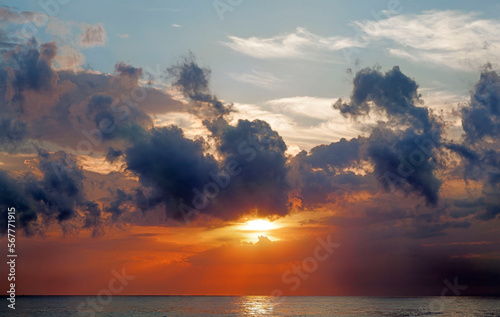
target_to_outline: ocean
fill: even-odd
[[[270,316],[361,316],[365,317],[386,316],[396,317],[411,316],[466,316],[491,317],[500,316],[500,298],[486,297],[467,297],[463,296],[451,297],[354,297],[308,296],[280,297],[258,296],[118,296],[106,297],[82,296],[22,296],[16,298],[15,310],[9,309],[7,299],[0,308],[0,316],[107,316],[111,317],[154,316]]]

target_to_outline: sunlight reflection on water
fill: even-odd
[[[240,298],[240,304],[242,316],[256,316],[269,315],[273,313],[274,308],[275,304],[275,300],[271,297],[267,296],[246,296]]]
[[[500,316],[500,298],[476,297],[402,297],[398,298],[305,296],[280,297],[260,296],[114,296],[109,304],[102,307],[102,311],[96,311],[94,316],[119,317],[133,317],[146,316],[158,317],[205,316],[221,317],[272,316],[302,316],[329,317],[333,316],[350,317],[411,317],[415,316],[436,317],[493,317]],[[68,317],[83,316],[77,312],[78,305],[89,297],[81,296],[20,296],[16,305],[16,313],[20,316],[35,316],[39,317],[52,316]],[[4,305],[0,307],[0,316],[10,316],[11,312]],[[436,300],[441,302],[439,312],[431,308]]]

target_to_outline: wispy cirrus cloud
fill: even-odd
[[[250,84],[266,89],[272,89],[276,88],[280,85],[283,84],[284,80],[277,77],[272,73],[255,70],[250,71],[252,72],[238,73],[229,73],[228,76],[237,81]]]
[[[282,113],[290,115],[294,115],[322,120],[327,120],[324,114],[331,114],[331,105],[339,98],[325,98],[309,96],[297,96],[293,97],[274,99],[267,102],[275,112]]]
[[[298,27],[295,32],[275,36],[267,38],[263,38],[255,37],[245,38],[234,36],[228,36],[229,42],[222,42],[222,44],[242,54],[261,59],[288,58],[295,58],[310,59],[316,53],[322,52],[337,51],[347,47],[360,46],[362,45],[350,38],[341,36],[323,37],[309,32],[306,28]]]
[[[391,55],[416,62],[425,62],[440,65],[458,70],[476,71],[483,65],[489,61],[494,62],[500,58],[500,21],[491,19],[479,19],[477,13],[454,11],[438,11],[434,10],[424,12],[420,14],[412,14],[400,15],[378,21],[361,21],[354,22],[371,40],[386,40],[395,44],[389,46],[388,50]]]

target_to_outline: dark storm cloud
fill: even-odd
[[[143,72],[142,68],[137,68],[130,65],[128,65],[123,62],[120,62],[115,65],[115,71],[119,73],[120,75],[124,75],[129,76],[135,78],[139,78],[142,76]]]
[[[0,206],[1,210],[0,212],[1,216],[0,221],[1,227],[0,232],[6,234],[7,230],[8,209],[14,207],[19,218],[19,226],[24,229],[27,233],[34,233],[33,222],[37,220],[37,215],[34,209],[35,205],[35,202],[27,196],[22,184],[7,174],[7,171],[0,170]]]
[[[473,214],[475,218],[486,221],[497,218],[500,213],[500,156],[498,138],[500,131],[500,78],[497,72],[491,70],[491,66],[487,65],[483,71],[471,94],[471,100],[462,109],[462,125],[464,132],[464,142],[460,144],[449,143],[446,147],[461,158],[461,173],[466,181],[470,179],[482,183],[482,197],[465,200],[455,205],[458,209],[454,211],[454,215]]]
[[[143,187],[129,195],[138,207],[143,210],[152,208],[160,204],[164,206],[169,217],[182,218],[189,210],[207,214],[226,219],[235,219],[245,213],[252,211],[264,216],[269,215],[285,215],[288,211],[288,193],[286,158],[285,154],[286,146],[283,140],[266,122],[258,120],[251,121],[241,120],[235,126],[231,126],[224,117],[232,111],[231,107],[225,105],[212,94],[209,88],[209,70],[199,67],[195,62],[192,56],[167,71],[174,84],[190,101],[190,111],[197,115],[212,133],[208,137],[221,159],[217,161],[213,156],[205,154],[208,149],[208,143],[200,138],[194,141],[186,138],[181,130],[175,126],[154,129],[144,138],[136,142],[124,152],[128,169],[137,174]]]
[[[102,230],[100,221],[101,211],[99,206],[94,202],[88,200],[84,191],[83,182],[85,178],[81,169],[77,166],[75,161],[66,153],[62,151],[50,154],[41,150],[39,153],[39,168],[44,177],[40,180],[32,176],[27,179],[26,189],[28,194],[37,202],[44,207],[39,210],[51,219],[55,217],[59,223],[80,217],[78,211],[84,213],[84,228],[91,228],[94,235],[99,235]]]
[[[10,71],[7,79],[11,84],[14,91],[13,99],[16,100],[22,99],[22,91],[29,90],[43,91],[47,92],[54,89],[58,79],[57,75],[51,67],[51,63],[57,50],[55,43],[45,43],[40,46],[40,50],[38,50],[38,43],[34,40],[30,40],[26,45],[17,50],[12,50],[6,53],[6,57],[1,61],[5,62],[1,65]]]
[[[364,155],[362,154],[365,141],[365,138],[359,137],[350,140],[342,139],[327,145],[320,145],[311,149],[309,153],[303,151],[292,159],[290,165],[291,167],[289,177],[292,184],[296,192],[296,196],[300,198],[303,206],[313,206],[323,204],[327,202],[332,193],[339,191],[343,192],[346,190],[360,190],[370,183],[362,175],[357,175],[350,171],[344,171],[345,168],[355,167],[359,166]]]
[[[142,69],[133,67],[122,62],[116,64],[114,74],[110,75],[81,72],[55,71],[51,65],[57,54],[57,46],[53,43],[39,44],[33,39],[6,52],[0,60],[0,108],[2,116],[3,143],[0,147],[11,152],[16,151],[19,143],[27,139],[49,141],[76,151],[80,148],[80,152],[105,151],[116,140],[132,140],[152,126],[152,120],[149,114],[186,111],[180,102],[163,92],[152,87],[143,87],[138,84],[142,74]],[[19,131],[19,137],[15,138],[8,131]],[[29,151],[26,145],[24,151]],[[35,151],[32,146],[30,151]]]
[[[167,70],[168,75],[173,81],[173,85],[179,89],[182,93],[192,101],[191,107],[190,111],[202,119],[204,124],[212,133],[216,134],[220,132],[220,129],[228,124],[223,117],[233,111],[232,104],[226,105],[214,95],[210,92],[209,84],[210,70],[199,66],[195,61],[194,56],[190,55],[181,62]]]
[[[432,133],[428,133],[416,134],[412,129],[408,129],[399,135],[388,129],[376,128],[368,138],[367,147],[368,156],[375,166],[374,172],[383,186],[390,191],[397,189],[402,189],[407,192],[414,192],[425,198],[427,203],[433,205],[437,204],[439,197],[439,189],[442,182],[436,177],[437,163],[435,159],[435,148],[439,141],[439,137]]]
[[[360,150],[363,140],[362,138],[356,138],[348,141],[344,138],[339,141],[328,145],[320,145],[312,148],[306,161],[311,164],[315,168],[321,168],[326,171],[330,171],[334,173],[334,168],[342,168],[350,166],[354,163],[359,163],[361,157]]]
[[[436,162],[436,149],[441,146],[441,127],[432,116],[427,108],[418,106],[422,102],[418,93],[418,86],[416,82],[402,73],[397,65],[383,75],[378,69],[366,68],[357,73],[353,81],[354,86],[349,104],[340,100],[332,106],[346,116],[357,117],[367,115],[373,110],[372,102],[377,109],[383,109],[388,119],[386,123],[379,123],[365,142],[367,158],[374,164],[376,176],[384,187],[392,191],[399,189],[409,192],[414,192],[425,198],[427,203],[431,205],[436,205],[438,201],[441,182],[436,176],[437,169]]]
[[[458,217],[462,216],[466,216],[470,214],[475,214],[475,218],[482,220],[490,220],[496,218],[500,213],[500,204],[498,201],[495,203],[490,200],[483,197],[473,200],[466,199],[458,200],[454,200],[454,206],[457,207],[457,211],[454,212],[454,215]]]
[[[224,165],[237,164],[241,171],[231,182],[221,197],[226,200],[227,208],[231,208],[233,213],[241,215],[243,210],[256,210],[258,214],[263,216],[272,215],[284,215],[288,213],[288,195],[289,185],[287,179],[288,170],[285,152],[287,148],[285,143],[279,134],[271,128],[267,122],[259,120],[250,121],[246,120],[239,120],[236,126],[229,126],[221,133],[219,146],[219,150],[224,156]]]
[[[125,163],[123,177],[139,176],[127,189],[118,182],[107,188],[113,197],[110,203],[90,199],[85,191],[86,175],[69,152],[50,153],[40,149],[33,165],[34,171],[20,177],[0,170],[0,202],[2,233],[5,233],[8,208],[14,206],[18,211],[20,226],[29,234],[42,232],[50,222],[59,223],[64,230],[87,228],[96,236],[102,234],[105,219],[142,225],[159,223],[168,219],[187,220],[192,212],[231,221],[249,214],[260,216],[283,216],[294,210],[319,210],[326,205],[336,216],[318,220],[319,225],[335,226],[339,235],[345,235],[341,249],[351,252],[345,259],[334,264],[336,275],[354,294],[371,293],[385,284],[390,295],[399,294],[413,283],[424,283],[439,288],[428,292],[439,294],[441,282],[453,266],[469,283],[490,289],[498,284],[498,270],[484,269],[499,264],[494,259],[486,266],[477,265],[485,258],[472,260],[462,251],[456,259],[456,253],[432,254],[421,248],[412,248],[415,244],[479,225],[488,224],[484,220],[497,221],[500,210],[500,155],[498,151],[498,75],[490,71],[483,73],[468,105],[462,111],[466,143],[453,143],[444,139],[439,122],[420,100],[417,83],[395,67],[384,74],[376,69],[364,69],[356,75],[350,102],[337,102],[333,107],[346,116],[357,118],[379,110],[388,119],[373,128],[368,136],[341,140],[303,151],[293,157],[286,154],[287,146],[279,134],[264,120],[240,120],[233,125],[228,122],[232,107],[218,99],[209,88],[210,71],[197,65],[192,57],[167,70],[173,83],[190,102],[185,106],[156,88],[139,86],[144,70],[118,62],[112,75],[83,72],[55,71],[50,64],[58,53],[54,43],[38,45],[33,41],[5,55],[0,72],[1,109],[0,126],[0,150],[13,152],[18,145],[30,139],[48,141],[60,146],[77,147],[79,141],[85,140],[110,163]],[[456,154],[465,162],[464,173],[477,169],[478,173],[464,174],[463,178],[481,181],[481,197],[460,200],[440,199],[441,184],[447,180],[447,172],[452,169],[442,157],[446,151]],[[189,111],[199,117],[211,133],[207,136],[190,139],[179,126],[153,127],[149,114]],[[158,210],[165,210],[164,217],[148,222],[145,217]],[[142,215],[140,222],[131,215]],[[348,274],[354,270],[365,274]],[[380,183],[387,191],[380,192]],[[486,280],[489,273],[493,281]]]
[[[113,147],[109,147],[108,151],[106,155],[105,160],[111,163],[115,162],[117,159],[123,155],[123,151],[119,150],[115,150]]]
[[[111,214],[112,215],[112,219],[113,221],[117,221],[120,217],[126,210],[124,206],[128,201],[133,201],[133,197],[126,193],[122,190],[121,189],[117,189],[113,196],[114,196],[114,200],[107,206],[104,209],[104,211]]]
[[[441,128],[426,108],[416,106],[422,103],[417,90],[418,86],[415,81],[400,72],[400,68],[396,66],[385,74],[376,69],[367,68],[357,73],[353,81],[354,86],[350,102],[346,104],[340,100],[333,107],[346,116],[356,117],[366,115],[373,111],[372,103],[379,109],[383,109],[388,121],[377,125],[368,137],[348,140],[343,139],[328,145],[321,145],[312,149],[309,154],[301,153],[292,160],[293,170],[292,176],[302,195],[303,203],[325,203],[330,194],[340,189],[352,191],[370,188],[372,179],[376,178],[385,189],[392,192],[399,190],[409,193],[413,192],[424,198],[429,205],[437,205],[439,198],[439,191],[442,181],[437,178],[437,150],[441,145]],[[364,176],[354,174],[345,170],[347,168],[358,168],[367,163],[373,164],[374,172]],[[346,188],[346,184],[352,185]]]
[[[377,108],[385,110],[388,117],[397,119],[401,123],[408,123],[415,127],[427,130],[431,128],[432,123],[427,108],[415,106],[420,102],[420,96],[417,91],[418,87],[416,82],[402,73],[397,65],[383,75],[379,70],[370,68],[364,69],[357,73],[353,81],[354,87],[351,96],[350,103],[343,103],[341,99],[336,102],[333,107],[339,110],[343,115],[356,117],[369,114],[370,110],[370,103],[373,102]],[[416,119],[420,124],[415,123]]]
[[[153,129],[145,138],[137,142],[125,151],[126,168],[138,174],[142,187],[129,194],[119,193],[108,211],[120,215],[123,209],[119,201],[124,199],[134,202],[139,209],[146,211],[160,205],[164,207],[167,217],[185,221],[188,215],[193,216],[192,212],[210,215],[224,219],[236,219],[247,212],[254,212],[261,216],[276,215],[285,215],[288,211],[288,191],[286,158],[285,154],[286,146],[281,137],[265,122],[257,120],[251,121],[242,120],[235,126],[227,126],[217,141],[219,153],[224,157],[218,163],[213,156],[206,154],[207,145],[202,139],[192,140],[186,138],[181,129],[174,126]]]
[[[51,154],[40,149],[38,155],[38,163],[37,167],[42,177],[28,171],[21,181],[14,179],[1,170],[0,180],[4,192],[0,196],[0,203],[3,215],[2,219],[7,219],[6,212],[9,207],[15,207],[21,219],[21,226],[27,234],[41,233],[49,223],[54,221],[59,223],[65,231],[71,228],[78,229],[78,222],[84,222],[81,227],[91,229],[94,236],[100,235],[102,231],[101,209],[96,202],[87,199],[83,185],[84,177],[82,171],[76,164],[73,158],[66,153],[62,151]],[[2,232],[5,233],[7,226],[3,226]]]
[[[472,142],[482,139],[487,136],[494,137],[500,135],[500,78],[496,72],[487,69],[482,72],[479,80],[471,96],[471,100],[469,106],[462,109],[462,125],[468,140]]]
[[[143,186],[152,190],[147,199],[146,206],[153,207],[161,203],[165,205],[167,213],[174,217],[178,212],[178,206],[182,203],[190,202],[197,188],[201,188],[210,181],[209,172],[217,170],[217,163],[211,155],[204,154],[206,146],[202,140],[192,140],[185,138],[182,130],[174,126],[152,129],[145,138],[137,142],[125,151],[125,158],[128,169],[138,174],[140,182]]]
[[[448,143],[441,137],[441,125],[420,99],[417,83],[396,67],[383,74],[377,69],[365,69],[356,74],[351,99],[348,103],[340,101],[333,106],[346,116],[357,117],[380,111],[388,120],[378,124],[368,136],[339,141],[315,147],[308,153],[304,151],[293,157],[286,157],[286,144],[267,122],[242,120],[233,125],[228,122],[233,106],[218,99],[209,87],[210,70],[199,66],[191,55],[166,71],[173,85],[184,94],[189,104],[169,103],[169,96],[154,88],[140,86],[143,70],[121,62],[117,63],[113,75],[56,71],[50,66],[58,51],[54,43],[38,45],[32,41],[14,52],[10,52],[2,62],[5,69],[12,68],[10,72],[1,72],[0,77],[7,79],[0,86],[5,103],[0,106],[8,113],[0,124],[2,148],[31,139],[49,141],[74,148],[83,140],[113,164],[123,157],[127,169],[139,177],[139,186],[132,190],[111,188],[115,201],[103,208],[117,221],[133,205],[140,210],[164,208],[168,217],[179,218],[179,206],[224,219],[234,219],[251,211],[263,216],[287,214],[293,208],[289,197],[300,199],[304,209],[332,202],[338,197],[363,191],[375,194],[377,181],[390,192],[399,191],[423,198],[430,208],[437,207],[442,180],[438,176],[440,150],[445,147],[477,165],[493,167],[498,164],[498,156],[494,150],[481,152],[469,145]],[[199,117],[211,133],[191,141],[178,127],[154,128],[150,113],[164,113],[169,111],[189,111]],[[72,203],[86,212],[86,226],[92,227],[100,222],[99,206],[81,196],[72,200],[67,192],[60,190],[66,200],[51,204],[56,219],[73,219],[75,215],[69,207]],[[497,193],[499,174],[493,169],[482,174],[491,193]],[[423,226],[421,236],[442,231],[453,226],[431,226],[439,220],[432,218],[428,227]],[[489,198],[487,206],[476,214],[479,219],[491,217],[496,203]],[[495,114],[495,97],[482,98],[485,109]],[[83,191],[76,185],[84,182],[74,174],[65,186]],[[495,75],[488,75],[487,84],[495,80]],[[47,95],[55,96],[47,101],[40,97]],[[352,170],[369,168],[361,174]],[[464,110],[464,121],[468,120],[468,112]],[[36,186],[46,189],[48,184],[44,183]],[[235,174],[227,176],[230,167]],[[40,169],[44,160],[40,156]],[[28,105],[25,100],[35,101]]]
[[[480,160],[480,158],[478,154],[471,149],[464,145],[450,142],[451,143],[446,144],[445,147],[450,150],[458,154],[472,164],[479,164]]]
[[[15,152],[21,142],[25,140],[28,133],[27,130],[27,126],[25,122],[18,120],[6,118],[2,118],[0,121],[0,150],[8,152]]]

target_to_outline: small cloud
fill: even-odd
[[[233,79],[241,82],[250,84],[261,87],[267,89],[271,89],[284,82],[283,80],[277,77],[270,73],[253,70],[251,73],[229,73],[229,76]]]
[[[124,34],[117,34],[118,37],[122,39],[128,39],[130,37],[128,33],[127,35],[126,33]]]
[[[106,39],[106,33],[104,29],[101,25],[86,25],[83,27],[83,31],[80,35],[80,42],[82,46],[86,47],[101,46],[105,45]]]
[[[182,26],[177,24],[172,24],[173,27],[179,28]]]

